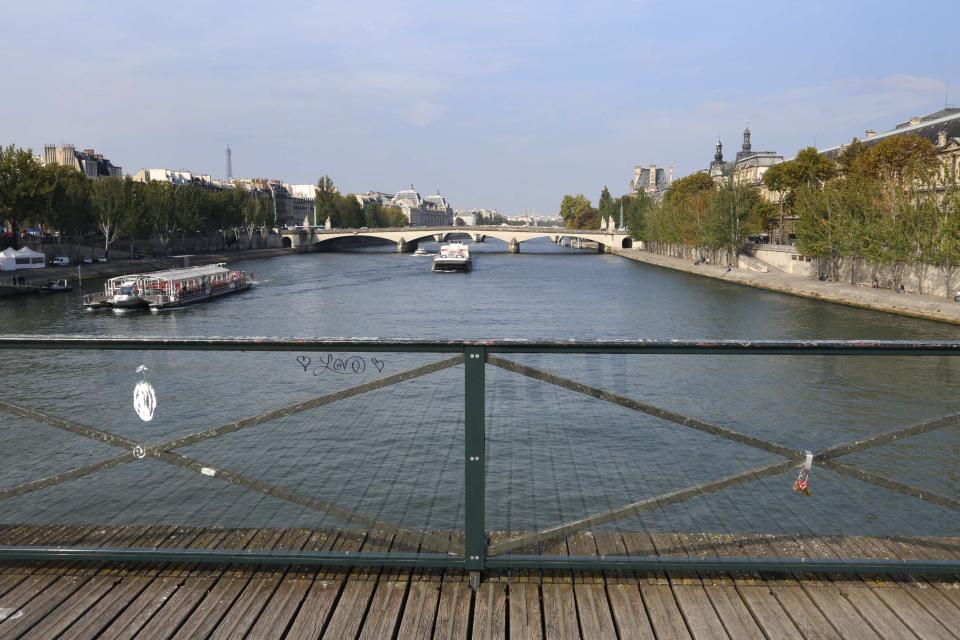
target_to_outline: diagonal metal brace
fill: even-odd
[[[416,531],[394,525],[353,511],[329,502],[299,495],[279,487],[221,468],[212,468],[199,461],[172,452],[155,452],[152,456],[170,464],[215,478],[295,504],[332,515],[345,521],[364,525],[372,529],[379,529],[413,545],[431,546],[433,550],[453,554],[463,554],[463,546],[449,539],[425,532]]]
[[[312,409],[437,372],[462,364],[465,360],[462,355],[453,357],[338,391],[305,401],[295,403],[213,428],[171,440],[163,443],[148,447],[149,453],[166,451],[194,444],[229,433]]]
[[[595,526],[611,522],[659,507],[665,506],[763,478],[781,474],[800,463],[799,458],[757,467],[738,474],[652,497],[617,508],[551,527],[519,537],[506,540],[489,546],[488,551],[490,555],[500,554],[529,546],[535,543],[567,536],[591,526]]]
[[[548,372],[490,355],[487,362],[502,369],[516,373],[620,406],[643,413],[687,427],[731,440],[739,443],[789,458],[803,457],[803,452],[684,415],[583,384]]]

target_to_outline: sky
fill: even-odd
[[[226,145],[233,149],[233,176],[278,178],[291,183],[312,183],[329,174],[342,192],[395,191],[414,185],[424,195],[440,190],[455,208],[488,207],[509,215],[555,213],[564,194],[584,193],[595,203],[605,184],[615,196],[627,191],[634,165],[673,165],[676,178],[708,167],[719,134],[727,159],[739,149],[744,122],[749,121],[754,150],[775,150],[789,158],[804,146],[829,147],[944,107],[949,82],[952,103],[960,105],[960,68],[953,28],[960,20],[960,2],[899,2],[683,2],[590,0],[578,3],[521,1],[304,2],[176,1],[146,3],[0,0],[0,143],[42,150],[44,144],[64,142],[98,150],[131,174],[142,168],[184,169],[224,177]]]

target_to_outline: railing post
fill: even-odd
[[[485,372],[486,348],[470,346],[465,349],[465,468],[465,542],[464,549],[466,569],[470,572],[470,583],[476,588],[480,576],[479,572],[483,570],[487,545],[485,525]]]

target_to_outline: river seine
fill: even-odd
[[[250,292],[172,312],[83,312],[79,293],[0,300],[2,333],[118,336],[258,336],[440,338],[717,338],[958,339],[958,327],[802,299],[665,270],[608,255],[565,249],[544,241],[523,244],[521,254],[509,255],[498,241],[473,246],[475,269],[469,274],[431,274],[429,259],[391,253],[388,248],[288,256],[231,264],[254,274],[259,284]],[[235,526],[357,526],[358,519],[332,515],[329,505],[411,528],[458,529],[463,528],[463,369],[461,365],[179,447],[175,452],[201,464],[203,473],[148,456],[0,501],[0,522],[174,523]],[[487,528],[513,531],[543,528],[782,460],[779,456],[487,365]],[[812,451],[960,411],[960,359],[941,357],[656,356],[508,355],[511,360],[794,449]],[[7,351],[1,376],[0,399],[151,446],[445,359],[443,354]],[[957,512],[815,466],[810,475],[811,497],[792,491],[797,469],[615,521],[608,528],[683,531],[960,535]],[[0,491],[120,455],[126,451],[31,419],[0,413]],[[850,465],[960,500],[960,429],[951,426],[843,458]],[[146,380],[157,390],[153,420],[143,422],[132,409],[133,388]],[[229,473],[314,500],[306,507],[222,479]]]

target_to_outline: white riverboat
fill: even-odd
[[[159,309],[183,306],[246,290],[252,287],[252,281],[245,272],[228,269],[224,263],[192,267],[142,274],[125,275],[109,279],[103,292],[84,296],[83,305],[88,308],[115,308],[119,309],[142,308],[152,308]]]
[[[417,248],[412,255],[416,257],[432,256],[433,254],[429,252],[422,248]]]
[[[438,272],[445,272],[470,271],[472,268],[472,263],[468,246],[459,242],[452,242],[441,246],[438,254],[433,257],[432,270]]]

